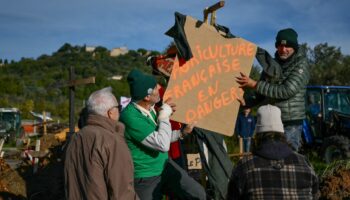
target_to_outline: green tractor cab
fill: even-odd
[[[0,108],[0,138],[4,138],[5,142],[14,141],[18,138],[22,137],[24,134],[24,130],[22,126],[21,125],[21,118],[20,111],[16,108]]]

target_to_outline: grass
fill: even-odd
[[[6,143],[4,143],[3,148],[15,148],[16,146],[16,141],[12,140],[13,141],[10,141]]]
[[[319,156],[317,152],[313,150],[310,150],[305,153],[305,156],[309,161],[312,165],[317,175],[320,176],[329,165]]]
[[[323,171],[320,175],[320,177],[323,177],[332,176],[337,169],[341,168],[350,169],[350,160],[338,160],[340,161],[336,161],[328,165]]]

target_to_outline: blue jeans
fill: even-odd
[[[302,125],[288,125],[284,127],[285,131],[286,138],[288,143],[290,143],[291,146],[294,151],[298,152],[300,147],[301,147],[301,141]]]
[[[243,138],[243,151],[246,152],[250,152],[251,141],[251,137],[247,137],[249,138]]]

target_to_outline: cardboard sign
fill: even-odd
[[[241,75],[238,73],[242,72],[249,76],[256,52],[256,45],[241,38],[225,38],[212,26],[199,22],[187,15],[184,30],[193,55],[191,59],[180,67],[177,57],[175,60],[169,83],[163,99],[171,97],[177,106],[177,110],[171,117],[173,120],[188,124],[197,121],[197,127],[213,131],[228,136],[233,136],[235,124],[240,104],[236,98],[242,98],[244,92],[235,81],[235,77]]]
[[[194,169],[202,169],[202,166],[200,157],[199,153],[197,154],[186,154],[187,156],[187,165],[189,170]]]

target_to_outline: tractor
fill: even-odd
[[[22,137],[24,134],[24,130],[22,126],[21,125],[21,116],[20,111],[16,108],[0,108],[0,138],[4,138],[5,142],[14,141],[18,138]]]
[[[317,149],[327,163],[329,163],[335,160],[350,158],[350,86],[307,86],[306,101],[306,118],[303,123],[303,138],[306,149],[309,147]]]

